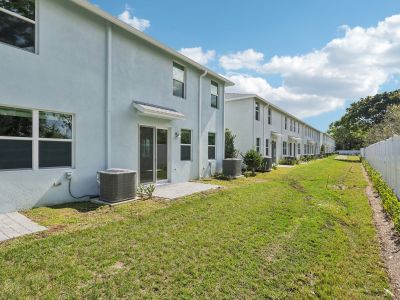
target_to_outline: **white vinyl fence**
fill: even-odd
[[[394,136],[388,139],[369,146],[365,148],[361,149],[361,156],[367,160],[371,165],[376,170],[381,174],[383,178],[386,182],[394,191],[400,198],[400,136]]]

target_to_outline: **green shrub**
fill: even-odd
[[[250,171],[244,171],[243,174],[244,177],[246,178],[256,176]]]
[[[300,160],[296,158],[292,157],[285,157],[287,158],[282,158],[284,159],[279,160],[279,164],[282,165],[298,165],[300,162]]]
[[[391,218],[395,226],[396,230],[400,232],[400,203],[396,195],[393,191],[383,179],[381,175],[374,169],[371,166],[365,159],[362,162],[372,182],[374,187],[379,194],[381,198],[384,209]]]
[[[214,178],[220,180],[225,180],[229,181],[233,179],[233,178],[229,176],[224,174],[225,173],[215,173],[213,177]]]
[[[237,158],[237,157],[239,153],[237,149],[235,147],[235,141],[236,135],[235,135],[228,129],[226,129],[225,132],[225,158]]]
[[[246,152],[244,156],[242,154],[244,164],[247,166],[247,170],[251,170],[253,175],[255,175],[255,171],[261,167],[262,161],[262,157],[260,153],[253,149]]]

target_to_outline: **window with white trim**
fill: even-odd
[[[271,108],[268,108],[268,124],[271,125],[272,123],[272,112]]]
[[[299,142],[298,147],[298,155],[302,154],[301,153],[301,145]]]
[[[259,121],[260,119],[260,104],[256,102],[255,107],[255,120]]]
[[[0,107],[0,170],[10,170],[27,169],[73,167],[73,138],[72,134],[73,124],[73,116],[70,114],[65,114],[24,109],[9,107]]]
[[[285,141],[283,141],[282,153],[285,157],[287,154],[287,142]]]
[[[188,129],[181,129],[181,161],[190,161],[192,158],[192,131]]]
[[[211,81],[211,107],[216,108],[218,108],[219,92],[219,86],[217,82]]]
[[[185,70],[184,66],[174,62],[173,65],[173,95],[177,97],[184,98],[185,98]]]
[[[70,167],[72,166],[72,115],[39,111],[39,168]]]
[[[269,139],[266,139],[265,142],[265,155],[268,156],[269,156]]]
[[[259,154],[260,152],[260,138],[256,138],[256,150]]]
[[[211,132],[209,132],[208,135],[208,159],[211,160],[215,160],[216,158],[216,134]]]
[[[284,127],[286,131],[288,126],[287,122],[287,120],[288,122],[287,117],[285,117],[285,122]]]
[[[34,53],[35,53],[36,23],[35,0],[16,1],[14,0],[0,0],[0,42]]]

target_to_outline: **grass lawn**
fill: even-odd
[[[11,241],[0,245],[0,298],[127,298],[242,299],[257,298],[284,299],[334,298],[345,299],[391,299],[385,291],[389,286],[372,220],[371,210],[364,192],[366,184],[362,176],[360,164],[340,161],[329,158],[290,168],[284,168],[252,178],[243,178],[233,181],[208,181],[226,186],[223,191],[195,195],[174,202],[146,201],[110,208],[79,204],[55,208],[39,208],[25,214],[51,229],[47,232]]]
[[[339,155],[334,158],[337,160],[352,162],[360,162],[360,157],[355,155]]]

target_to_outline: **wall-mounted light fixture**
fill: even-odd
[[[180,132],[175,132],[175,138],[180,138],[181,135]]]

